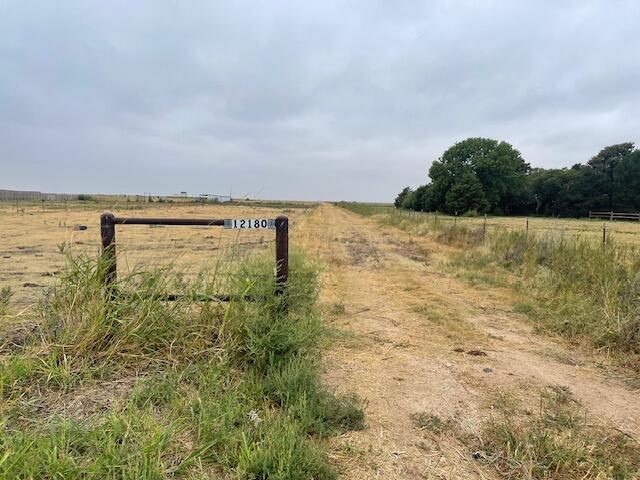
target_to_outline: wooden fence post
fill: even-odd
[[[281,295],[285,293],[288,276],[289,267],[288,262],[289,258],[288,251],[289,238],[288,237],[288,217],[284,216],[278,216],[275,221],[276,229],[276,286],[276,294]]]
[[[102,258],[105,263],[104,267],[105,271],[104,281],[106,286],[110,286],[116,279],[117,275],[116,248],[115,239],[115,218],[113,214],[109,212],[106,212],[101,215],[101,229],[102,251]]]

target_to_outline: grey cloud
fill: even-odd
[[[637,1],[470,1],[196,2],[5,2],[0,5],[0,158],[4,187],[73,191],[153,192],[170,193],[186,189],[194,193],[229,190],[272,198],[388,200],[403,186],[424,183],[428,166],[449,144],[469,136],[486,135],[512,142],[534,166],[567,166],[585,160],[607,143],[638,140],[640,95],[639,39],[635,31],[640,12]],[[109,184],[103,180],[114,171],[125,173]]]

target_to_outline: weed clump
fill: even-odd
[[[555,386],[545,389],[541,394],[538,413],[520,418],[509,412],[494,418],[489,422],[482,433],[479,447],[483,453],[482,458],[488,459],[504,478],[511,479],[529,478],[534,479],[598,479],[602,478],[621,479],[637,478],[640,473],[640,447],[633,439],[621,432],[592,424],[587,419],[586,412],[566,387]]]

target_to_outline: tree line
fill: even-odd
[[[507,142],[486,138],[469,138],[451,146],[433,163],[428,172],[430,181],[414,190],[406,186],[397,196],[394,203],[397,208],[421,211],[437,211],[453,214],[489,213],[498,215],[533,214],[549,216],[578,217],[587,215],[590,210],[622,211],[640,212],[640,151],[630,142],[607,146],[584,164],[578,163],[569,168],[548,169],[531,167],[523,158],[519,151]]]

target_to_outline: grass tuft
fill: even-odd
[[[588,420],[585,410],[574,398],[566,387],[554,386],[546,389],[541,393],[539,411],[534,415],[519,417],[510,411],[493,418],[483,430],[479,447],[483,453],[481,457],[489,460],[503,478],[512,479],[524,478],[569,480],[580,479],[626,479],[637,478],[640,473],[640,447],[633,439],[621,432],[592,424]]]

